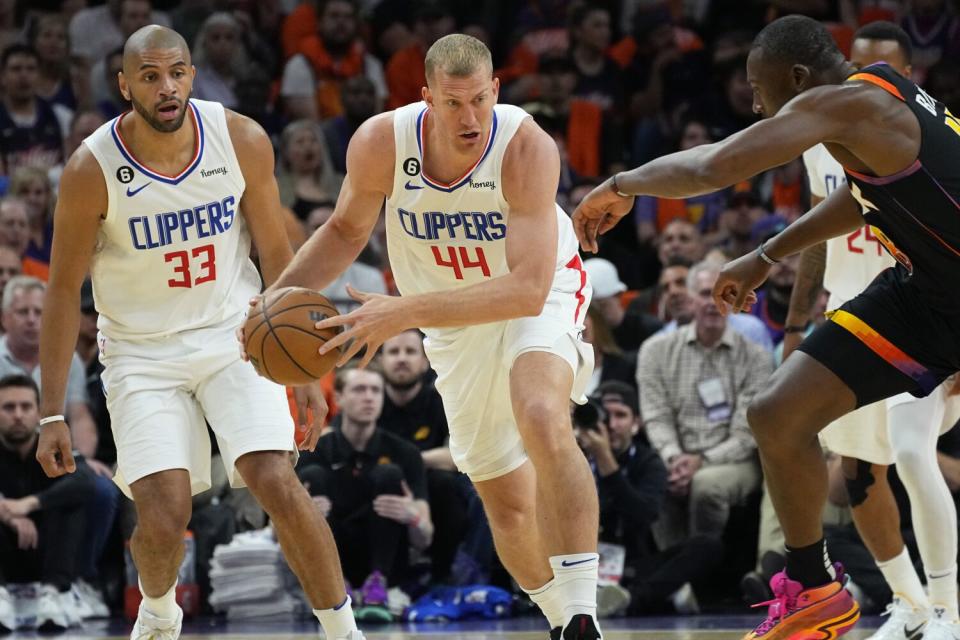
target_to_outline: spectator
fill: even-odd
[[[946,0],[913,0],[909,5],[900,25],[909,35],[913,46],[911,79],[918,84],[924,84],[928,70],[942,60],[956,60],[960,54],[960,19]]]
[[[28,209],[29,242],[23,258],[23,274],[36,276],[45,282],[49,276],[50,251],[52,243],[54,198],[49,179],[46,172],[36,167],[23,166],[14,172],[9,189],[12,196],[23,200]]]
[[[282,134],[277,171],[277,180],[282,204],[292,210],[299,220],[305,220],[313,209],[337,198],[342,177],[334,171],[332,162],[323,133],[319,125],[308,120],[300,120],[287,125]]]
[[[328,143],[334,169],[341,174],[346,174],[346,158],[347,146],[352,135],[362,123],[377,113],[379,105],[374,84],[366,76],[355,76],[344,81],[341,93],[341,98],[344,109],[343,114],[329,119],[323,123],[323,130]]]
[[[762,287],[757,290],[757,301],[749,311],[761,320],[766,327],[774,344],[780,343],[783,338],[787,313],[800,258],[799,253],[786,258],[772,266],[767,280]],[[752,236],[752,245],[756,247],[786,227],[786,222],[777,216],[770,216],[757,225]]]
[[[665,265],[670,259],[678,257],[687,260],[691,263],[695,263],[703,258],[705,250],[701,234],[696,226],[691,221],[680,219],[675,219],[665,226],[658,239],[658,257],[661,265]]]
[[[430,366],[423,348],[423,337],[418,330],[408,330],[384,342],[381,351],[381,364],[384,370],[385,390],[383,413],[380,420],[381,428],[412,443],[420,450],[426,470],[427,488],[431,516],[435,526],[435,536],[430,550],[434,581],[447,582],[450,567],[458,547],[466,534],[467,520],[467,503],[472,499],[478,499],[456,469],[448,446],[449,432],[441,398],[428,374]]]
[[[618,120],[622,117],[624,100],[623,91],[623,80],[620,68],[607,54],[612,38],[610,14],[608,10],[598,5],[586,4],[572,7],[569,32],[570,40],[570,53],[578,74],[578,80],[574,91],[576,95],[595,102],[606,114]]]
[[[238,101],[237,108],[238,112],[251,118],[264,128],[275,148],[279,147],[281,133],[288,122],[279,109],[275,108],[272,92],[272,79],[268,73],[259,67],[253,67],[246,70],[244,77],[244,81],[234,88]]]
[[[127,37],[141,27],[150,24],[157,24],[169,27],[171,23],[165,13],[152,10],[150,0],[107,0],[105,4],[82,9],[72,16],[69,27],[71,55],[84,58],[91,64],[103,59],[108,53],[123,45]]]
[[[657,528],[659,542],[685,540],[690,535],[720,536],[727,523],[731,507],[743,503],[760,488],[761,474],[756,455],[756,446],[746,420],[747,404],[772,374],[772,359],[769,353],[732,330],[712,300],[711,292],[718,270],[708,263],[692,268],[688,276],[688,287],[694,299],[694,321],[676,332],[651,339],[641,348],[637,373],[641,397],[642,415],[650,441],[668,467],[669,496]]]
[[[91,70],[91,85],[100,89],[91,89],[97,109],[104,119],[112,119],[129,109],[129,103],[123,96],[119,88],[118,75],[122,70],[123,51],[122,47],[111,52]]]
[[[93,489],[93,475],[82,460],[78,458],[76,472],[54,479],[48,478],[36,460],[39,422],[39,393],[36,383],[28,376],[13,374],[0,378],[0,515],[0,602],[11,601],[4,585],[13,582],[42,582],[36,606],[37,623],[42,628],[63,629],[79,623],[70,590],[78,575],[79,561],[83,553],[82,536],[75,534],[85,529],[87,521],[86,504]],[[12,630],[9,619],[0,622]]]
[[[30,237],[29,208],[23,200],[11,197],[5,197],[0,202],[0,245],[8,247],[15,251],[22,261],[29,245]]]
[[[593,348],[594,358],[594,366],[591,378],[583,393],[589,395],[604,382],[611,381],[621,381],[635,387],[636,351],[626,353],[617,345],[607,321],[599,307],[592,303],[588,308],[583,335],[584,342],[591,344]]]
[[[36,51],[39,64],[37,86],[37,94],[52,104],[57,104],[72,111],[78,107],[71,80],[69,46],[67,35],[67,24],[64,18],[57,14],[42,14],[29,23],[26,36],[27,44]]]
[[[741,59],[736,59],[728,62],[720,68],[715,69],[715,75],[723,79],[720,93],[722,97],[716,105],[710,109],[711,119],[711,128],[716,130],[717,139],[725,138],[741,130],[756,121],[758,116],[753,112],[753,89],[747,80],[745,60]]]
[[[577,427],[577,438],[597,477],[600,508],[600,542],[624,549],[624,567],[621,585],[629,589],[629,609],[624,598],[623,605],[610,609],[602,587],[598,599],[598,613],[610,615],[628,610],[631,615],[672,612],[691,613],[697,604],[689,583],[705,578],[719,563],[721,557],[719,540],[704,535],[680,542],[659,553],[652,541],[651,526],[658,519],[667,489],[667,471],[662,461],[643,436],[636,390],[624,383],[612,381],[600,385],[592,399],[602,407],[597,424]]]
[[[960,65],[954,60],[944,59],[928,70],[925,87],[930,95],[934,95],[950,109],[952,113],[956,114],[960,113]]]
[[[157,20],[151,20],[151,5],[149,0],[120,0],[119,7],[119,36],[115,39],[111,38],[109,46],[105,46],[94,59],[83,56],[87,63],[92,65],[90,73],[92,101],[99,103],[110,98],[112,86],[117,82],[116,77],[104,72],[105,68],[109,66],[109,58],[116,51],[122,49],[127,38],[139,29],[152,23],[157,24]],[[71,25],[71,36],[73,36],[73,25]],[[111,24],[107,23],[108,34]]]
[[[328,0],[323,3],[317,32],[300,40],[295,55],[288,60],[283,72],[281,91],[285,111],[291,119],[309,118],[324,119],[342,114],[341,87],[345,79],[364,74],[373,82],[381,99],[386,97],[386,84],[381,63],[367,51],[360,37],[356,5],[350,0]]]
[[[728,259],[732,260],[752,251],[757,247],[753,233],[754,225],[770,214],[762,208],[759,198],[751,191],[747,189],[736,191],[729,196],[726,207],[720,215],[718,232],[712,239],[715,247],[720,249]]]
[[[241,24],[231,13],[217,12],[211,15],[203,22],[192,49],[192,60],[197,70],[193,86],[193,96],[199,99],[219,102],[228,108],[235,109],[239,102],[235,90],[249,68],[257,65],[248,58],[243,45]]]
[[[57,113],[54,107],[38,96],[37,89],[39,61],[36,52],[26,45],[10,45],[0,57],[0,78],[4,90],[0,114],[0,170],[10,176],[19,166],[35,166],[48,170],[63,163],[63,138],[69,122],[69,112]]]
[[[690,263],[681,258],[673,258],[661,271],[658,287],[660,299],[661,318],[667,322],[657,335],[669,334],[693,321],[695,313],[695,302],[687,284],[690,270]],[[732,329],[755,344],[759,345],[769,352],[774,351],[774,346],[766,326],[761,320],[747,313],[739,313],[727,315],[727,322]]]
[[[65,153],[67,160],[84,140],[106,121],[104,116],[101,112],[93,110],[82,110],[76,112],[73,117],[68,134],[65,140]]]
[[[21,275],[22,271],[22,262],[20,257],[13,248],[0,243],[0,292],[2,292],[6,285],[13,277]],[[0,332],[2,332],[2,326],[0,326]]]
[[[610,262],[602,258],[591,258],[584,261],[583,266],[590,278],[593,289],[593,298],[591,304],[599,310],[610,330],[618,346],[625,351],[636,350],[650,336],[657,332],[663,325],[655,318],[634,308],[628,315],[621,301],[621,294],[628,289],[620,279],[615,266]]]
[[[440,2],[424,2],[417,11],[414,20],[414,41],[391,56],[386,67],[386,78],[389,89],[387,109],[393,109],[422,100],[421,89],[426,86],[425,65],[425,55],[430,46],[442,37],[453,33],[456,25],[452,13]]]
[[[377,426],[383,406],[384,390],[383,376],[375,367],[342,368],[337,371],[335,383],[336,399],[342,419],[340,427],[322,437],[314,451],[302,453],[298,467],[298,474],[329,523],[338,547],[345,576],[352,584],[362,584],[362,607],[355,609],[358,619],[387,622],[393,619],[386,607],[386,585],[403,582],[409,561],[409,548],[426,549],[432,541],[433,529],[427,497],[423,459],[415,446]]]

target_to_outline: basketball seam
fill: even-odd
[[[281,314],[289,310],[312,306],[317,306],[335,311],[339,314],[337,310],[331,306],[315,302],[311,302],[309,303],[299,304],[287,307],[280,311]],[[255,326],[251,331],[251,335],[257,331],[263,324],[269,322],[266,318],[268,308],[287,295],[286,293],[268,305],[264,299],[263,314],[265,319]]]
[[[270,330],[270,333],[274,338],[278,346],[281,348],[288,359],[292,363],[305,374],[315,379],[312,373],[303,368],[300,364],[290,353],[279,339],[274,330],[273,324],[270,320],[270,315],[266,306],[264,307],[264,316]]]

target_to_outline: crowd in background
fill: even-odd
[[[523,106],[556,141],[563,162],[557,200],[568,212],[607,176],[666,154],[723,139],[757,120],[744,63],[755,34],[771,19],[787,13],[804,13],[825,22],[845,53],[858,26],[883,19],[900,24],[913,41],[913,79],[960,114],[960,12],[951,0],[516,0],[182,0],[105,0],[0,0],[0,287],[3,291],[0,372],[0,385],[0,583],[39,580],[58,593],[117,609],[123,584],[123,546],[132,529],[132,512],[110,479],[116,455],[99,374],[94,303],[88,286],[82,296],[83,319],[68,391],[67,419],[84,462],[80,473],[56,482],[45,481],[30,464],[37,407],[30,414],[31,379],[39,383],[39,325],[49,264],[58,179],[67,158],[93,130],[130,108],[116,86],[125,38],[148,23],[172,26],[190,43],[197,74],[192,97],[221,103],[258,121],[275,144],[277,180],[290,242],[296,248],[331,216],[343,178],[349,139],[364,119],[422,98],[425,50],[450,32],[470,33],[490,46],[502,102]],[[723,317],[709,299],[710,287],[722,262],[745,254],[807,211],[810,193],[800,158],[726,190],[682,200],[638,197],[632,215],[601,239],[599,254],[584,261],[595,289],[584,337],[594,345],[597,367],[589,388],[590,404],[573,412],[577,437],[597,476],[606,579],[601,614],[736,608],[764,596],[764,578],[778,569],[776,518],[761,501],[763,478],[745,415],[747,403],[775,367],[797,264],[795,257],[775,265],[752,313]],[[496,560],[480,504],[445,448],[448,428],[418,332],[408,332],[385,343],[378,367],[342,370],[324,380],[333,426],[314,452],[302,455],[297,471],[340,542],[344,571],[371,620],[387,619],[386,590],[397,586],[416,596],[432,584],[510,583]],[[194,531],[200,592],[209,586],[204,567],[215,544],[268,521],[246,492],[230,489],[222,476],[211,491],[195,497]],[[323,292],[345,312],[353,308],[345,284],[367,292],[395,293],[381,227],[354,265]],[[833,511],[826,516],[855,554],[862,551],[848,525],[841,476],[834,472]],[[889,597],[867,564],[854,576],[867,602],[881,608]],[[952,489],[960,488],[960,445],[945,439],[942,461]],[[58,526],[79,535],[56,536]]]

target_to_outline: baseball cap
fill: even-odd
[[[601,258],[592,258],[584,261],[583,266],[589,276],[595,298],[608,298],[619,294],[627,290],[627,286],[620,280],[616,267],[612,263],[605,259]]]
[[[634,415],[639,415],[639,404],[637,392],[627,383],[617,380],[609,380],[599,385],[592,396],[599,398],[601,402],[604,400],[611,400],[618,401],[627,406],[633,411]]]

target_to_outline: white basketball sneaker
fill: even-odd
[[[130,640],[177,640],[180,636],[182,626],[183,612],[181,608],[177,606],[177,616],[173,619],[165,619],[155,616],[145,609],[141,603],[136,621],[130,636]]]
[[[14,631],[17,625],[16,620],[16,615],[13,598],[4,586],[0,585],[0,632],[6,633]]]
[[[36,615],[36,621],[38,628],[45,630],[62,630],[71,626],[71,619],[64,607],[65,601],[55,586],[44,584],[37,590]]]
[[[365,640],[365,638],[361,631],[357,630],[352,630],[347,635],[335,640]]]
[[[933,614],[929,619],[923,634],[925,640],[960,640],[960,621],[956,620],[950,620],[944,617],[945,608],[934,605],[932,612]]]
[[[918,640],[922,637],[928,636],[928,630],[923,629],[927,624],[929,616],[928,612],[920,609],[915,609],[908,603],[895,596],[882,615],[889,617],[868,640]]]

